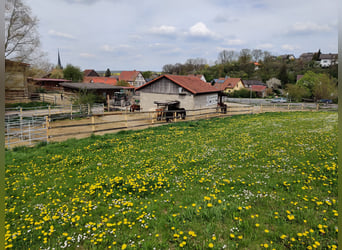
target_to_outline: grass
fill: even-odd
[[[55,143],[32,148],[22,148],[6,152],[6,246],[18,249],[36,248],[115,249],[135,248],[148,249],[223,249],[309,249],[318,248],[325,249],[337,247],[337,114],[325,112],[294,112],[290,113],[273,113],[178,123],[137,131],[129,131],[103,136],[95,136],[80,140],[73,139],[60,143]]]

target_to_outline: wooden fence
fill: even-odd
[[[48,111],[45,116],[39,116],[45,119],[40,119],[41,122],[37,128],[32,129],[32,125],[27,125],[29,126],[24,135],[19,124],[14,131],[8,123],[8,127],[6,137],[7,141],[6,146],[11,147],[26,145],[31,145],[42,141],[47,142],[63,141],[70,138],[81,138],[88,137],[93,134],[98,135],[102,135],[106,133],[111,133],[122,130],[142,129],[153,126],[158,126],[168,124],[165,114],[161,116],[157,111],[149,111],[131,112],[127,111],[103,112],[98,113],[92,112],[88,108],[83,116],[79,117],[72,113],[72,108],[67,109],[66,115],[60,114],[59,117]],[[323,110],[327,110],[336,111],[336,107],[331,105],[281,104],[257,105],[244,105],[230,104],[225,111],[220,108],[207,108],[190,110],[186,110],[186,115],[185,119],[176,116],[176,111],[171,113],[170,122],[180,122],[204,119],[208,119],[216,117],[224,117],[242,114],[254,114],[268,112],[314,111]],[[32,136],[32,131],[39,131],[39,138],[34,140]],[[17,138],[12,141],[10,137],[13,133]],[[22,138],[28,138],[25,145],[25,140],[19,140]],[[86,109],[81,107],[79,110]]]

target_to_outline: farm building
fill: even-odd
[[[208,83],[204,82],[199,78],[186,76],[172,75],[163,75],[135,89],[140,93],[140,105],[143,110],[151,110],[157,108],[156,102],[179,101],[179,108],[184,108],[188,110],[213,106],[216,106],[218,101],[218,94],[220,91]]]
[[[84,91],[91,92],[100,97],[102,97],[106,99],[108,95],[110,99],[114,99],[115,93],[119,92],[128,91],[133,91],[134,87],[127,87],[115,86],[103,83],[79,83],[63,82],[65,83],[60,83],[60,84],[63,88],[64,93],[67,93],[77,95],[80,91]]]
[[[27,72],[30,65],[25,63],[13,61],[5,59],[5,102],[14,102],[19,101],[23,102],[25,101],[29,101],[29,93],[27,81]]]

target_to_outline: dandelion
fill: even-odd
[[[208,207],[212,207],[213,206],[212,203],[208,203],[207,206]]]
[[[213,243],[209,243],[208,246],[209,248],[213,248],[214,246],[214,244]]]
[[[287,238],[287,236],[283,234],[283,235],[280,236],[281,239],[283,239]]]

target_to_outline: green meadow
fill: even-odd
[[[72,139],[61,143],[42,144],[32,148],[20,147],[6,152],[5,242],[6,248],[23,249],[235,249],[337,249],[337,221],[337,112],[295,112],[290,113],[270,113],[174,123],[142,130],[121,132],[79,140]]]

